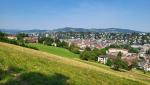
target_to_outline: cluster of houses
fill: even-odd
[[[101,64],[106,64],[108,59],[108,58],[112,58],[112,59],[116,57],[114,56],[118,56],[116,55],[120,52],[123,54],[121,58],[123,60],[127,62],[128,66],[132,65],[133,61],[137,60],[138,62],[138,64],[139,68],[144,69],[146,71],[150,71],[150,55],[147,55],[145,52],[144,56],[142,52],[142,55],[140,52],[139,54],[133,53],[129,53],[128,50],[125,49],[111,48],[107,51],[107,56],[105,55],[100,55],[98,58],[98,62],[103,63]]]
[[[60,39],[95,39],[100,40],[98,39],[105,40],[115,40],[116,42],[120,42],[124,44],[144,44],[149,43],[150,45],[150,33],[118,33],[114,32],[116,33],[111,32],[113,33],[109,32],[99,32],[101,33],[93,32],[88,33],[90,32],[51,32],[49,33],[45,33],[45,35],[49,34],[49,36],[54,37]]]
[[[111,44],[116,43],[112,40],[106,40],[98,39],[100,40],[92,39],[65,39],[63,40],[70,44],[74,44],[78,46],[78,48],[79,46],[81,50],[87,48],[85,47],[90,47],[91,49],[98,48],[98,49],[103,48],[110,45]]]
[[[33,36],[29,35],[31,36],[25,37],[24,36],[23,40],[28,43],[38,43],[38,37],[37,36]],[[13,40],[17,40],[17,38],[15,34],[10,34],[6,36],[8,37],[6,38]]]

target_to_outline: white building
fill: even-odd
[[[146,71],[150,71],[150,63],[146,63],[144,66],[144,70]]]
[[[142,45],[131,45],[131,47],[136,48],[142,48]]]
[[[49,37],[49,34],[46,34],[45,37]]]
[[[98,62],[103,63],[101,64],[106,64],[108,59],[104,54],[103,56],[99,56],[98,58]]]
[[[17,40],[17,37],[12,35],[11,36],[7,36],[7,38],[13,40]]]
[[[56,47],[58,45],[56,43],[52,43],[51,45]]]
[[[144,69],[146,71],[150,71],[150,60],[148,59],[146,60],[140,60],[142,61],[138,62],[138,66],[142,69]]]

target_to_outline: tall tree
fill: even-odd
[[[5,38],[6,34],[0,31],[0,40]]]
[[[150,50],[149,48],[146,52],[146,54],[150,54]]]

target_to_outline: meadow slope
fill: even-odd
[[[149,85],[150,81],[150,76],[141,73],[136,71],[134,72],[118,72],[111,70],[107,67],[102,65],[99,65],[95,63],[82,61],[82,60],[75,59],[71,59],[43,52],[22,47],[0,42],[0,62],[2,70],[0,72],[3,75],[0,80],[0,84],[3,85]]]
[[[73,58],[79,58],[79,55],[77,54],[75,54],[66,49],[58,47],[50,46],[45,45],[37,43],[31,43],[27,44],[27,45],[38,48],[41,52],[42,51],[53,54],[64,57]]]

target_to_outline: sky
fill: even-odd
[[[150,32],[150,0],[0,0],[0,28],[11,29],[49,29],[47,30],[59,28],[67,27],[94,28],[115,28],[130,29],[139,31]]]

